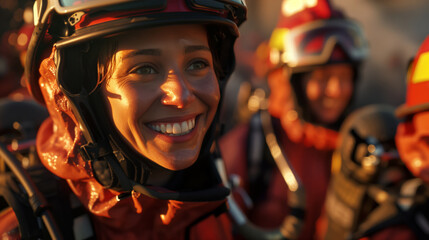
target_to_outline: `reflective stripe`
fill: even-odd
[[[428,221],[422,213],[417,213],[416,218],[416,223],[425,234],[429,234],[429,223]]]
[[[417,62],[417,64],[414,71],[412,82],[415,83],[424,82],[429,81],[429,52],[428,52],[421,54]]]

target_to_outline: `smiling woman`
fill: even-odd
[[[241,0],[203,1],[199,0],[141,1],[112,0],[106,1],[64,1],[38,0],[35,4],[36,29],[31,40],[26,67],[29,87],[34,97],[47,106],[51,116],[38,131],[37,148],[42,162],[47,169],[67,181],[73,194],[78,198],[91,217],[92,234],[98,239],[188,239],[230,239],[232,234],[225,214],[228,189],[222,184],[215,165],[217,157],[212,148],[218,121],[218,107],[224,85],[234,68],[234,42],[238,34],[238,27],[246,18],[246,7]],[[76,227],[75,236],[92,235]]]
[[[213,67],[213,58],[208,43],[206,29],[200,25],[178,25],[173,28],[169,27],[162,27],[139,30],[132,33],[135,38],[127,38],[128,34],[118,37],[118,49],[113,58],[115,67],[112,71],[112,77],[101,86],[110,108],[110,113],[114,123],[122,135],[138,152],[160,165],[171,170],[182,170],[192,165],[198,158],[203,139],[213,120],[220,98],[219,85]]]

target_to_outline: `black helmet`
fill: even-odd
[[[136,191],[157,198],[190,201],[223,199],[229,192],[224,187],[219,192],[219,179],[212,181],[207,191],[207,186],[196,189],[202,191],[184,193],[182,188],[176,186],[169,189],[168,193],[156,191],[144,185],[152,169],[158,166],[138,153],[121,138],[119,132],[114,130],[113,122],[107,116],[107,111],[98,86],[97,59],[91,58],[101,48],[98,41],[128,30],[174,24],[198,23],[206,25],[214,61],[222,66],[216,72],[221,90],[234,68],[235,59],[233,49],[234,42],[238,35],[238,27],[245,19],[247,10],[243,0],[142,0],[138,1],[124,0],[97,0],[85,1],[63,0],[37,0],[34,6],[36,27],[30,43],[26,65],[27,83],[31,93],[40,102],[44,102],[39,83],[39,69],[41,62],[48,52],[55,48],[56,80],[62,94],[66,96],[85,139],[80,151],[83,158],[90,163],[95,177],[104,187],[123,192]],[[213,143],[216,128],[217,116],[213,122],[204,139],[199,157],[207,157]],[[206,173],[214,170],[213,161],[197,161],[194,165],[182,171],[177,175],[186,176],[197,167]],[[185,189],[195,190],[194,186]]]
[[[368,183],[374,180],[375,177],[381,168],[393,163],[393,159],[399,160],[394,140],[396,132],[396,128],[400,121],[394,116],[394,108],[387,105],[370,105],[357,110],[348,116],[341,128],[340,132],[341,136],[341,142],[339,147],[339,151],[341,158],[341,171],[351,178],[363,183]]]

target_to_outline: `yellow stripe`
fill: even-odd
[[[422,54],[421,54],[418,60],[414,73],[412,81],[414,83],[424,82],[429,81],[429,52],[427,52]]]
[[[336,151],[335,150],[332,156],[331,168],[331,172],[334,174],[336,174],[340,172],[342,163],[341,154],[339,150]]]
[[[274,30],[271,36],[269,43],[270,48],[275,49],[279,51],[285,51],[285,39],[289,29],[285,28],[278,28]]]

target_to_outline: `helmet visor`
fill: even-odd
[[[114,4],[127,3],[132,2],[136,2],[149,6],[153,5],[157,6],[161,6],[165,5],[167,1],[165,0],[148,0],[144,1],[126,0],[59,0],[58,2],[56,1],[52,1],[58,3],[60,7],[65,10],[72,11],[87,9],[97,7],[101,7],[108,6]]]
[[[52,9],[61,14],[66,14],[76,12],[103,8],[106,9],[113,6],[117,10],[125,10],[140,9],[155,10],[166,9],[169,0],[48,0],[48,5],[45,9]],[[194,9],[212,11],[217,11],[227,10],[227,5],[240,6],[246,6],[245,2],[241,0],[185,0],[189,8]],[[50,11],[45,12],[45,16],[41,16],[43,6],[42,1],[37,1],[34,6],[35,20],[36,25],[40,22],[38,21],[44,22]]]
[[[340,45],[345,52],[349,60],[353,62],[358,62],[367,56],[367,43],[359,26],[355,23],[351,21],[343,19],[331,19],[329,20],[322,20],[296,28],[295,28],[287,33],[284,39],[284,44],[285,48],[282,54],[282,61],[293,67],[317,65],[326,64],[331,57],[335,46]]]

